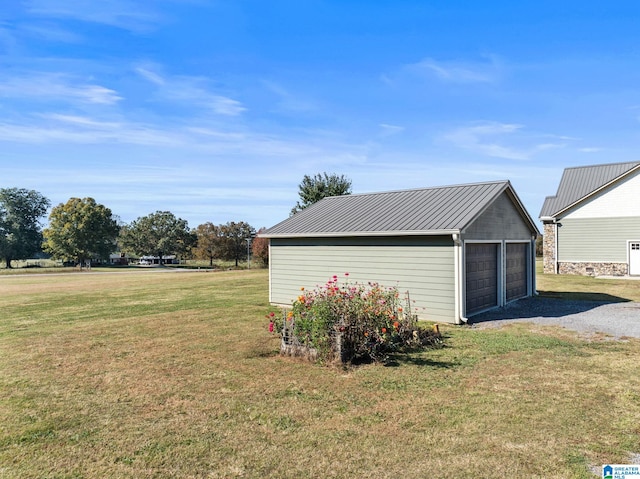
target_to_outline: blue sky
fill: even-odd
[[[253,227],[270,226],[286,218],[298,199],[298,185],[304,175],[323,172],[343,174],[351,179],[354,193],[509,179],[532,216],[536,220],[545,196],[554,194],[564,167],[640,160],[640,2],[628,0],[612,2],[557,1],[277,0],[13,0],[0,6],[0,186],[36,189],[57,205],[73,197],[93,197],[126,222],[159,210],[169,210],[195,227],[204,222],[248,221]]]

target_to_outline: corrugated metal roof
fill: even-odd
[[[356,235],[425,234],[448,234],[461,231],[473,221],[499,195],[508,188],[526,217],[531,221],[508,181],[491,182],[365,194],[357,194],[324,198],[264,232],[261,236],[268,237],[325,236]]]
[[[640,166],[640,162],[628,162],[624,163],[605,164],[589,166],[568,168],[564,170],[556,195],[546,197],[539,216],[541,218],[548,218],[553,217],[562,211],[590,195],[604,186],[608,184],[634,169]]]

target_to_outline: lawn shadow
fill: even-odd
[[[556,299],[568,301],[584,301],[606,303],[613,303],[630,302],[629,299],[604,293],[583,292],[557,291],[547,291],[539,290],[539,297]]]
[[[602,293],[551,292],[541,291],[539,296],[524,298],[508,304],[503,307],[480,313],[469,318],[469,324],[474,324],[498,320],[542,318],[558,318],[581,313],[592,310],[606,304],[628,302],[628,299]]]
[[[389,356],[389,359],[384,364],[385,367],[398,367],[402,365],[411,365],[436,369],[448,369],[457,367],[459,364],[454,362],[434,360],[424,356],[425,353],[428,353],[431,348],[428,347],[419,351],[403,353],[395,353]],[[446,345],[439,345],[436,349],[446,348]]]

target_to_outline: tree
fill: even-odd
[[[267,229],[263,227],[257,231],[258,237],[255,237],[252,242],[252,253],[253,257],[261,261],[264,266],[267,266],[269,262],[269,239],[261,237],[259,235]]]
[[[52,209],[49,219],[49,226],[43,231],[44,237],[43,249],[51,254],[54,258],[69,261],[76,261],[81,265],[87,260],[96,259],[106,259],[115,250],[117,237],[120,228],[110,209],[98,203],[92,198],[71,198],[64,204],[60,204]]]
[[[220,226],[221,235],[223,239],[221,243],[221,254],[224,259],[235,260],[235,265],[237,268],[240,258],[246,257],[248,250],[247,240],[255,235],[255,229],[245,222],[231,222]]]
[[[210,266],[213,266],[213,259],[221,256],[221,240],[222,236],[221,231],[221,227],[208,222],[198,226],[195,231],[197,238],[197,244],[194,250],[195,256],[200,259],[208,259]]]
[[[338,196],[351,194],[351,180],[342,175],[332,174],[330,175],[326,173],[317,174],[312,177],[305,175],[302,181],[299,185],[299,196],[302,202],[297,202],[295,207],[291,210],[291,215],[317,202],[326,197],[333,196]]]
[[[163,257],[171,254],[182,255],[186,254],[197,242],[197,235],[189,229],[187,221],[179,218],[169,211],[158,211],[143,217],[141,217],[122,229],[120,240],[122,249],[141,255],[147,254],[159,257],[160,264],[163,264]]]
[[[39,219],[45,215],[50,204],[49,200],[39,193],[33,190],[13,188],[1,188],[0,193],[0,258],[4,259],[7,268],[11,268],[12,260],[26,259],[41,249],[43,239]]]

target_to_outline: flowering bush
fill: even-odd
[[[280,319],[270,315],[270,330],[275,331],[304,346],[315,349],[321,359],[338,358],[345,362],[360,358],[384,361],[390,353],[401,350],[440,342],[440,335],[436,332],[416,327],[416,315],[411,313],[411,305],[408,293],[402,299],[397,288],[388,288],[376,283],[363,284],[346,281],[340,282],[337,276],[333,276],[326,284],[309,291],[301,287],[301,293],[293,303],[292,308]]]

